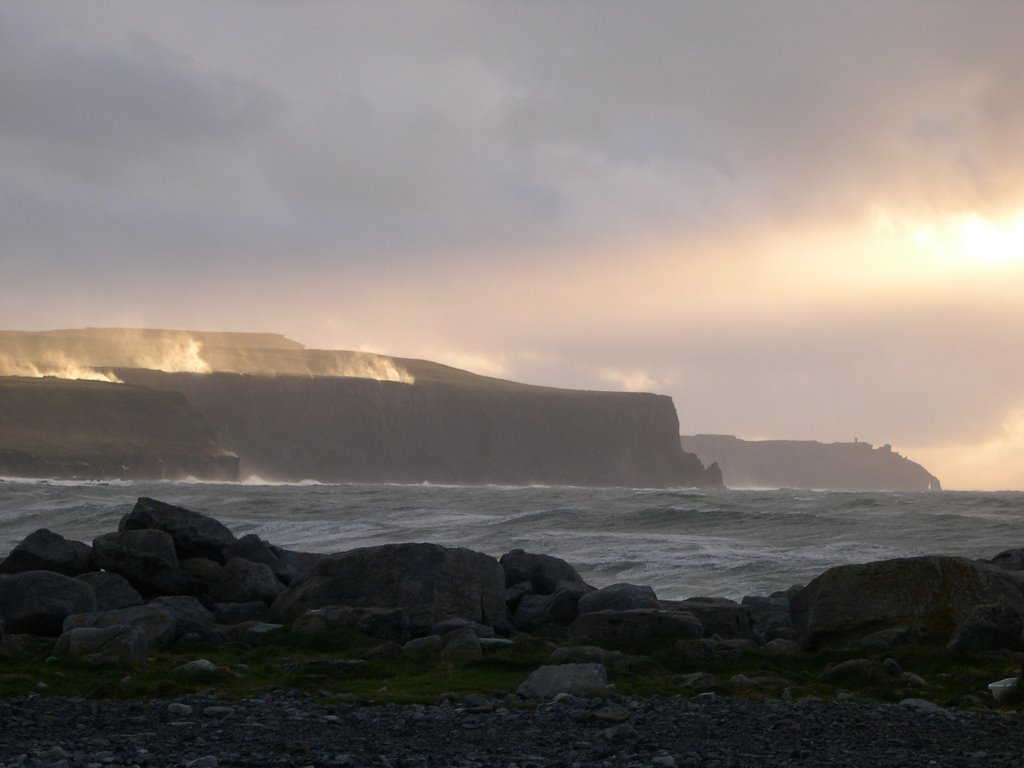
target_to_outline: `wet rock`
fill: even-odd
[[[284,586],[279,580],[270,566],[266,564],[254,562],[241,557],[236,557],[229,560],[225,566],[221,577],[219,597],[222,601],[239,603],[258,600],[270,603],[284,590]]]
[[[396,544],[358,549],[326,557],[297,579],[274,602],[271,615],[278,620],[290,621],[309,609],[331,606],[375,607],[379,606],[400,607],[408,613],[413,631],[428,632],[436,623],[453,618],[462,618],[503,629],[508,625],[503,593],[505,587],[503,571],[497,561],[486,555],[461,548],[449,548],[434,544]]]
[[[619,583],[589,592],[581,596],[578,606],[579,613],[585,613],[603,610],[626,610],[642,608],[654,609],[659,607],[657,596],[651,587],[623,583]]]
[[[976,605],[1002,602],[1020,613],[1024,612],[1024,595],[1009,573],[990,564],[955,557],[929,556],[881,561],[867,564],[838,566],[827,570],[794,595],[791,601],[791,615],[805,648],[858,647],[874,635],[876,640],[915,640],[919,642],[946,643],[957,625],[961,623]],[[892,637],[880,637],[886,631],[893,633]]]
[[[561,693],[583,698],[608,695],[607,672],[603,665],[591,663],[547,665],[536,669],[517,689],[517,694],[524,699],[533,700],[550,699]]]
[[[68,576],[74,576],[94,569],[92,548],[85,543],[67,540],[62,536],[44,528],[32,533],[14,547],[5,560],[0,563],[0,574],[9,574],[37,570],[53,571]]]
[[[235,541],[235,537],[227,527],[215,519],[187,509],[146,497],[140,497],[132,510],[119,521],[119,531],[143,530],[159,530],[168,533],[180,558],[199,557],[223,562],[223,549]]]
[[[158,530],[128,530],[100,536],[93,541],[96,562],[101,568],[123,575],[144,595],[195,594],[202,591],[202,582],[181,572],[172,538],[166,532]]]
[[[501,557],[499,561],[504,571],[506,587],[512,587],[523,582],[530,582],[534,594],[545,595],[552,594],[564,583],[580,586],[589,592],[593,588],[586,584],[576,570],[564,560],[550,555],[528,553],[521,549],[514,549]]]
[[[105,571],[95,571],[76,575],[76,579],[90,585],[94,590],[97,600],[96,611],[113,610],[140,605],[144,602],[139,593],[126,578],[116,573]]]
[[[138,627],[126,625],[112,625],[104,627],[75,627],[62,634],[56,644],[54,651],[55,656],[70,655],[127,662],[142,667],[148,662],[148,642],[145,632]]]
[[[570,643],[581,645],[595,645],[607,649],[631,652],[648,652],[662,646],[669,645],[681,640],[698,639],[703,636],[703,626],[693,615],[684,612],[643,609],[622,611],[603,611],[580,614],[569,628]]]
[[[94,611],[96,607],[96,595],[91,585],[52,571],[28,571],[19,573],[0,576],[0,618],[7,633],[25,633],[52,636],[61,634],[65,618],[75,613]]]

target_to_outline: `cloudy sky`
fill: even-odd
[[[118,326],[279,331],[312,347],[366,350],[441,361],[483,373],[552,386],[653,391],[673,395],[684,433],[889,443],[954,488],[1024,488],[1024,45],[1024,4],[1018,0],[594,1],[144,2],[10,0],[0,5],[0,329]]]

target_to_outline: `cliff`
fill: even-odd
[[[127,391],[176,394],[190,421],[200,424],[217,449],[238,455],[242,476],[254,474],[277,480],[531,484],[717,487],[720,478],[679,446],[677,417],[671,398],[652,394],[578,391],[528,385],[479,375],[427,361],[335,350],[310,350],[280,335],[122,329],[83,329],[33,333],[0,331],[0,374],[86,376],[122,383]],[[64,440],[60,424],[50,420],[46,429],[52,446]],[[148,437],[160,441],[163,427],[152,426]],[[169,407],[169,403],[144,406],[154,412]],[[169,424],[179,417],[164,412]]]
[[[941,490],[940,482],[923,467],[893,451],[888,444],[876,449],[867,442],[837,443],[826,444],[814,441],[775,440],[747,441],[728,435],[703,435],[681,436],[683,450],[694,452],[703,462],[715,461],[721,467],[723,483],[731,488],[792,488],[834,490],[870,490],[915,491]]]
[[[0,377],[0,476],[51,477],[90,479],[168,478],[191,476],[206,479],[233,480],[238,478],[238,458],[221,449],[200,415],[188,407],[183,395],[103,382],[37,378]]]

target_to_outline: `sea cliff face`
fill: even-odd
[[[311,478],[324,481],[611,485],[666,487],[713,485],[699,461],[683,452],[677,439],[678,421],[672,399],[660,395],[577,391],[522,387],[492,388],[453,383],[423,381],[412,384],[354,378],[168,373],[137,370],[116,370],[117,375],[130,384],[182,393],[213,429],[220,443],[242,457],[242,472],[280,480]]]
[[[717,462],[721,468],[724,484],[732,488],[791,488],[832,490],[941,491],[940,481],[920,465],[893,451],[889,445],[876,448],[867,442],[831,443],[827,444],[813,441],[779,440],[747,441],[728,435],[702,435],[683,435],[680,440],[684,450],[693,452],[704,462]]]
[[[679,421],[671,398],[654,394],[565,390],[490,378],[427,361],[335,350],[310,350],[280,335],[128,329],[84,329],[46,332],[0,332],[0,381],[22,380],[37,400],[0,439],[0,474],[52,476],[231,478],[239,473],[277,480],[591,485],[596,486],[720,486],[720,477],[679,446]],[[59,389],[67,416],[51,419],[49,399]],[[64,426],[88,410],[94,414],[88,424],[70,433]],[[103,391],[106,405],[97,409],[90,399]],[[84,376],[104,381],[71,381]],[[22,439],[28,429],[36,443]]]

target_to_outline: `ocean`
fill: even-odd
[[[74,482],[7,479],[0,481],[0,556],[37,528],[48,528],[70,539],[86,541],[113,529],[139,496],[149,496],[216,517],[238,535],[253,533],[285,548],[328,553],[394,542],[431,542],[464,547],[498,556],[516,547],[567,559],[594,587],[623,582],[652,586],[662,600],[711,595],[739,599],[746,595],[766,595],[808,581],[830,566],[923,554],[944,554],[988,559],[1008,548],[1024,547],[1024,492],[964,492],[904,493],[783,490],[725,490],[412,485],[155,482]]]

